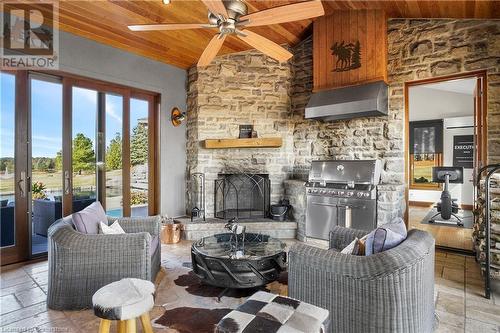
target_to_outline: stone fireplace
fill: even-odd
[[[268,174],[256,174],[238,173],[236,174],[219,174],[218,178],[215,182],[214,195],[215,199],[214,206],[215,217],[222,219],[230,219],[234,218],[243,219],[260,219],[267,218],[269,214],[270,200],[270,182]]]
[[[241,174],[266,175],[270,182],[269,195],[270,204],[277,203],[284,195],[283,181],[291,177],[293,166],[293,126],[290,115],[291,97],[289,93],[292,75],[290,64],[280,64],[256,51],[251,51],[238,54],[217,57],[213,64],[203,69],[193,67],[188,70],[187,129],[187,173],[200,172],[205,174],[206,194],[206,217],[215,218],[215,181],[223,174]],[[248,148],[208,149],[203,146],[203,139],[235,138],[239,137],[239,125],[252,125],[259,138],[272,137],[282,138],[282,146],[277,148]]]

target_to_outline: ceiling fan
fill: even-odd
[[[198,66],[203,67],[209,65],[216,56],[223,44],[225,39],[228,35],[235,35],[240,39],[251,46],[269,56],[281,62],[287,61],[293,55],[288,51],[279,45],[264,37],[244,28],[283,23],[316,17],[324,15],[324,10],[321,1],[317,0],[296,3],[272,8],[248,14],[248,9],[246,4],[240,0],[202,0],[208,9],[208,24],[197,23],[177,24],[152,24],[130,25],[127,27],[133,31],[149,31],[195,29],[208,28],[217,28],[219,31],[211,40],[203,52],[198,62]]]

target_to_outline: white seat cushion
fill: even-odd
[[[136,318],[149,311],[153,308],[154,302],[153,296],[155,289],[153,282],[132,278],[127,278],[109,284],[99,289],[92,297],[93,306],[95,315],[103,319],[116,320],[124,320]]]

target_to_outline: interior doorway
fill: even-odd
[[[405,88],[406,122],[406,169],[407,189],[406,193],[407,205],[407,224],[409,229],[414,228],[429,231],[436,240],[436,246],[464,252],[473,252],[472,232],[474,221],[473,209],[475,205],[475,188],[474,184],[476,171],[482,166],[486,159],[485,142],[485,98],[484,89],[486,77],[484,73],[478,72],[406,83]]]

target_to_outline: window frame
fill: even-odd
[[[443,119],[428,119],[430,120],[413,121],[409,123],[409,172],[410,170],[409,188],[419,190],[442,190],[442,184],[433,182],[425,183],[419,183],[415,182],[414,171],[415,173],[415,155],[435,155],[433,167],[442,166],[443,164],[443,144],[444,136]],[[435,128],[434,148],[434,152],[421,152],[415,153],[414,148],[415,138],[414,134],[417,128]]]
[[[410,161],[410,189],[421,190],[442,190],[442,184],[438,183],[431,182],[427,183],[418,183],[414,181],[415,162],[414,157],[415,154],[410,154],[409,163]],[[436,153],[435,156],[435,160],[437,160],[433,166],[433,167],[438,166],[442,166],[443,162],[443,154],[441,153]]]

